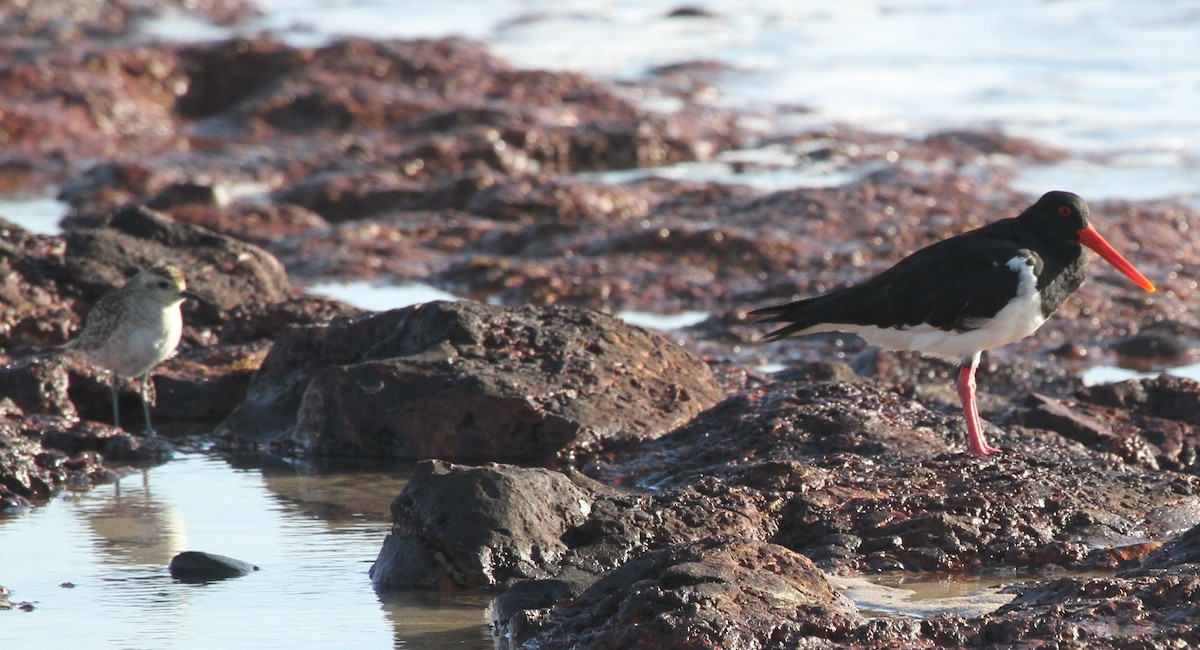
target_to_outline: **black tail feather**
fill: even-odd
[[[809,298],[788,303],[760,308],[749,312],[749,316],[758,316],[754,323],[788,323],[788,325],[767,333],[763,338],[768,341],[776,341],[801,332],[819,323],[806,314],[804,309],[812,304],[816,298]]]

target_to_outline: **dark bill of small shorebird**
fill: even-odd
[[[1081,247],[1088,247],[1143,289],[1154,292],[1155,286],[1116,250],[1088,223],[1089,209],[1081,197],[1069,192],[1051,191],[1017,216],[998,221],[935,243],[916,252],[866,282],[810,298],[754,310],[760,322],[787,323],[764,337],[772,341],[795,335],[835,331],[857,334],[869,343],[897,351],[915,351],[961,365],[956,388],[963,407],[970,451],[980,455],[1000,451],[985,441],[976,404],[975,374],[982,351],[1019,340],[1035,332],[1083,282],[1088,260]]]

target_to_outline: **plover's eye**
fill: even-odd
[[[158,288],[162,289],[166,289],[169,287],[169,283],[165,281],[159,281],[157,284]]]

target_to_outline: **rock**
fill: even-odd
[[[547,624],[534,637],[511,639],[513,647],[524,644],[549,650],[557,648],[742,648],[807,647],[836,630],[864,622],[852,604],[838,594],[808,559],[783,547],[759,541],[715,538],[674,546],[639,556],[602,578],[578,596],[554,609]]]
[[[127,38],[137,33],[144,22],[169,11],[186,13],[194,19],[205,19],[218,24],[228,24],[251,17],[257,9],[252,3],[236,0],[204,0],[197,2],[182,0],[169,0],[165,2],[142,5],[112,5],[101,3],[82,6],[62,5],[55,3],[39,3],[17,4],[6,10],[7,21],[0,25],[0,34],[9,39],[17,38],[27,43],[43,42],[44,46],[61,48],[84,40],[102,42]]]
[[[1143,332],[1115,342],[1111,347],[1124,367],[1132,367],[1140,369],[1149,369],[1156,366],[1182,365],[1191,358],[1191,351],[1185,341],[1169,332]]]
[[[208,582],[246,575],[259,570],[259,567],[247,562],[221,555],[198,551],[184,551],[173,557],[169,565],[169,570],[172,577],[183,582]]]
[[[81,489],[116,480],[122,473],[106,464],[101,454],[118,445],[127,445],[131,450],[138,445],[128,435],[110,427],[53,416],[39,415],[27,416],[8,397],[0,397],[0,512],[11,514],[45,502],[60,490],[68,487]],[[140,461],[157,460],[157,453],[130,453]]]
[[[1160,568],[1164,569],[1186,564],[1200,565],[1200,524],[1193,527],[1169,542],[1163,545],[1146,558],[1144,565],[1149,568]]]
[[[33,234],[13,225],[0,221],[0,326],[0,348],[11,354],[19,353],[22,349],[37,348],[59,344],[67,340],[73,324],[77,324],[78,317],[71,311],[68,288],[74,281],[65,268],[63,241],[58,238]]]
[[[679,488],[715,478],[749,490],[751,502],[765,504],[781,498],[784,503],[772,520],[773,541],[818,559],[823,568],[840,571],[887,570],[961,571],[979,567],[1024,566],[1106,567],[1125,560],[1108,548],[1128,545],[1132,533],[1160,538],[1200,521],[1200,480],[1129,468],[1115,457],[1064,444],[1059,437],[1011,426],[995,438],[1037,458],[1010,453],[981,457],[950,453],[945,431],[961,426],[958,416],[941,415],[860,379],[853,383],[819,383],[751,390],[727,399],[666,436],[624,448],[587,467],[589,473],[610,482],[651,485],[659,489]]]
[[[1193,425],[1200,425],[1200,410],[1195,409],[1200,400],[1200,382],[1191,379],[1163,374],[1155,378],[1133,380],[1112,384],[1101,384],[1084,389],[1080,394],[1081,400],[1099,405],[1130,409],[1137,413],[1141,413],[1155,417],[1176,420]]]
[[[270,342],[261,340],[255,344],[215,346],[196,351],[185,358],[170,359],[159,366],[153,374],[152,381],[156,398],[155,411],[170,415],[162,421],[194,422],[207,432],[215,424],[227,417],[246,395],[255,372],[266,355]]]
[[[702,476],[744,472],[744,466],[733,459],[752,458],[759,462],[845,456],[915,460],[929,458],[964,446],[961,418],[930,411],[917,403],[858,379],[850,383],[816,381],[741,393],[726,399],[666,436],[634,448],[626,448],[610,460],[615,465],[609,468],[599,464],[590,470],[606,480],[634,481],[661,487],[683,485]]]
[[[1100,442],[1100,447],[1109,450],[1134,464],[1146,467],[1200,474],[1200,382],[1164,374],[1152,379],[1140,379],[1088,387],[1076,392],[1077,403],[1089,409],[1101,426],[1111,430],[1116,438]]]
[[[184,301],[185,325],[193,332],[203,327],[218,328],[236,314],[241,318],[293,297],[294,291],[281,264],[272,256],[259,248],[190,224],[176,222],[167,215],[144,207],[134,206],[111,213],[98,227],[72,230],[66,234],[66,268],[73,277],[79,278],[88,294],[97,297],[124,283],[130,270],[145,268],[167,259],[183,270],[191,289],[205,296],[204,301]]]
[[[731,489],[717,482],[703,483],[677,491],[643,494],[619,492],[574,473],[563,474],[541,469],[496,465],[473,467],[428,461],[419,464],[415,477],[393,503],[393,528],[372,574],[377,586],[388,588],[435,587],[452,590],[466,586],[504,586],[518,580],[558,580],[576,589],[638,554],[715,535],[760,539],[770,524],[769,504],[751,490]]]
[[[565,474],[543,469],[525,469],[508,466],[458,467],[439,461],[421,462],[403,491],[392,503],[393,527],[370,574],[377,587],[440,587],[472,588],[502,586],[518,579],[546,578],[557,574],[561,560],[569,547],[561,540],[567,530],[587,520],[600,486],[577,485],[583,478],[573,480]]]
[[[72,229],[60,237],[34,236],[18,228],[0,228],[0,304],[0,349],[0,391],[11,400],[15,430],[32,432],[42,447],[10,443],[17,456],[31,454],[52,463],[53,467],[17,469],[23,465],[13,457],[15,476],[6,490],[5,502],[20,507],[26,502],[40,503],[65,484],[79,487],[110,480],[121,471],[108,464],[161,462],[170,456],[170,445],[160,440],[147,442],[97,422],[111,422],[110,374],[56,348],[82,325],[83,315],[95,300],[123,284],[131,271],[169,259],[186,270],[190,287],[207,295],[207,301],[185,303],[185,337],[178,356],[154,370],[151,393],[160,422],[169,430],[181,422],[207,429],[223,418],[242,398],[265,351],[263,338],[287,324],[272,321],[273,306],[287,301],[294,293],[280,264],[261,249],[175,220],[146,208],[131,207],[111,213],[89,227]],[[135,429],[141,413],[136,379],[121,384],[120,403]],[[321,310],[292,309],[294,322],[317,320]],[[228,333],[231,344],[218,346],[217,337]]]
[[[54,263],[59,279],[50,289],[66,295],[80,295],[73,320],[80,325],[90,303],[123,284],[131,272],[169,259],[184,271],[191,289],[205,296],[203,300],[188,300],[183,304],[185,334],[179,357],[192,356],[191,373],[175,373],[160,377],[158,368],[153,372],[155,389],[162,383],[164,401],[157,409],[164,425],[175,419],[214,423],[225,417],[245,393],[253,366],[239,369],[201,362],[207,357],[189,350],[199,344],[214,344],[227,323],[255,318],[290,298],[294,292],[280,264],[264,250],[189,224],[175,222],[169,216],[141,207],[132,207],[112,213],[97,227],[69,230],[65,235],[65,251]],[[108,390],[109,374],[71,357],[71,400],[82,417],[111,422],[111,403]],[[123,383],[121,396],[124,413],[140,414],[135,380]],[[167,363],[174,368],[184,366],[178,359]],[[217,359],[219,355],[209,354],[206,359]],[[186,394],[178,393],[182,383]]]
[[[1023,421],[1025,425],[1053,430],[1069,438],[1090,446],[1107,446],[1112,445],[1115,437],[1110,427],[1098,420],[1078,413],[1070,409],[1059,400],[1035,393],[1028,397],[1025,404],[1030,410],[1024,414]]]
[[[176,222],[163,213],[136,206],[114,212],[87,228],[71,229],[60,238],[32,235],[17,228],[0,229],[0,269],[5,270],[5,281],[0,284],[0,303],[6,307],[0,319],[0,345],[14,352],[60,344],[82,325],[83,316],[96,300],[124,284],[132,273],[168,260],[180,267],[188,278],[189,288],[205,295],[205,300],[184,302],[185,342],[212,341],[214,331],[230,320],[249,318],[264,312],[271,306],[292,298],[295,294],[281,264],[262,249],[190,224]]]
[[[410,209],[432,209],[455,206],[430,205],[424,198],[426,193],[423,185],[400,174],[383,172],[363,173],[315,176],[290,188],[279,195],[279,200],[313,212],[331,223],[357,220],[389,212]]]
[[[966,618],[957,614],[944,614],[922,618],[878,617],[863,624],[841,628],[824,637],[834,648],[865,649],[887,647],[955,647],[960,648],[1027,647],[1114,648],[1123,650],[1190,647],[1200,640],[1200,630],[1195,623],[1197,604],[1193,597],[1198,579],[1196,566],[1186,565],[1170,571],[1152,570],[1122,573],[1114,577],[1071,577],[1023,582],[1004,589],[1017,594],[1012,602],[985,616]]]
[[[600,313],[566,308],[499,308],[468,301],[436,302],[367,316],[338,319],[328,325],[294,329],[274,346],[252,384],[246,400],[219,426],[218,434],[228,445],[269,444],[303,453],[420,459],[433,457],[462,462],[494,461],[552,463],[617,441],[656,437],[717,401],[721,393],[707,364],[661,337]]]
[[[1122,574],[1116,577],[1083,578],[1069,577],[1023,588],[1013,601],[985,619],[971,645],[1052,644],[1056,645],[1069,644],[1076,647],[1147,648],[1189,647],[1200,641],[1200,602],[1195,597],[1200,591],[1200,570],[1194,565],[1186,565],[1174,570],[1151,570]]]
[[[1190,270],[1198,265],[1200,210],[1168,201],[1093,202],[1107,238],[1161,284],[1155,294],[1133,293],[1102,265],[1033,338],[990,352],[980,376],[980,407],[1003,457],[967,458],[951,368],[909,355],[865,352],[861,342],[832,334],[759,345],[764,328],[746,321],[748,309],[857,282],[919,247],[1027,206],[1010,182],[1024,165],[1062,160],[1070,153],[994,131],[955,130],[914,138],[840,126],[770,135],[803,107],[763,108],[748,119],[711,100],[722,64],[700,61],[658,68],[646,82],[613,84],[576,73],[518,70],[467,40],[339,41],[304,49],[263,37],[185,44],[114,40],[160,7],[25,2],[6,6],[0,86],[0,192],[13,195],[56,186],[70,207],[63,237],[41,236],[0,222],[0,398],[0,505],[19,511],[66,487],[85,488],[170,450],[109,427],[108,378],[74,362],[48,362],[38,353],[66,341],[91,303],[141,265],[169,257],[211,301],[188,303],[181,353],[155,371],[157,412],[200,431],[224,417],[228,443],[291,452],[575,465],[615,488],[570,473],[433,463],[403,509],[375,572],[380,585],[503,588],[494,611],[511,638],[549,647],[596,644],[879,647],[1024,645],[1193,646],[1191,551],[1200,495],[1198,384],[1169,377],[1084,388],[1074,369],[1111,347],[1143,357],[1178,359],[1198,334]],[[1147,566],[1099,581],[1021,586],[1025,601],[988,617],[860,620],[833,605],[811,605],[799,591],[825,594],[794,552],[840,572],[1046,570]],[[244,240],[266,247],[302,283],[334,278],[426,283],[494,305],[548,305],[544,308],[438,304],[378,314],[295,294],[281,266]],[[652,178],[610,184],[582,172],[650,168],[692,160],[727,170],[734,183]],[[605,311],[706,312],[704,324],[658,336],[567,305]],[[769,191],[735,179],[777,167],[856,179],[836,186]],[[162,6],[232,19],[249,8],[237,0],[169,1]],[[129,384],[120,394],[126,412],[139,412]],[[747,141],[777,155],[730,151]],[[781,362],[790,370],[768,377],[758,367]],[[586,516],[570,510],[580,498],[591,505]]]
[[[582,591],[578,586],[567,581],[555,578],[551,579],[521,580],[506,589],[494,601],[492,607],[492,622],[499,630],[511,626],[512,619],[519,616],[526,616],[525,611],[546,610],[565,600],[575,597]],[[527,635],[519,633],[513,633],[510,629],[509,640]]]
[[[69,377],[68,367],[61,356],[52,354],[36,354],[17,358],[10,361],[0,352],[0,395],[12,400],[24,414],[53,415],[68,419],[79,417],[68,393]]]

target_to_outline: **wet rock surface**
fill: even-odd
[[[1161,290],[1147,295],[1102,264],[1036,335],[989,354],[978,375],[987,436],[1006,453],[986,458],[967,456],[951,368],[916,356],[873,352],[853,337],[826,335],[762,345],[746,310],[859,281],[925,244],[1018,212],[1030,201],[1008,185],[1027,166],[1065,159],[1070,153],[998,132],[954,130],[912,139],[841,126],[794,132],[754,126],[710,99],[704,62],[661,69],[641,84],[606,83],[580,74],[518,70],[468,40],[340,41],[307,49],[260,37],[197,44],[127,43],[130,26],[161,9],[142,4],[8,3],[0,69],[0,191],[33,194],[52,184],[71,208],[62,235],[40,235],[0,221],[0,507],[18,513],[66,488],[86,488],[167,456],[169,448],[109,426],[107,376],[54,350],[77,330],[89,305],[141,266],[168,258],[207,299],[187,302],[181,352],[154,372],[156,416],[166,434],[214,432],[229,446],[267,446],[282,454],[431,458],[393,505],[395,524],[372,575],[378,588],[495,589],[497,627],[512,646],[544,647],[1175,647],[1197,643],[1195,532],[1200,522],[1196,382],[1166,377],[1084,387],[1078,371],[1117,355],[1151,363],[1186,357],[1200,327],[1188,309],[1196,293],[1195,208],[1166,202],[1093,201],[1093,221]],[[820,573],[861,574],[1055,572],[1109,572],[1012,586],[1017,599],[989,615],[865,620]],[[426,283],[481,302],[442,303],[374,313],[294,290],[329,278]],[[655,177],[654,167],[692,161],[722,165],[734,178],[770,169],[747,145],[788,155],[793,169],[843,177],[835,187],[780,189]],[[622,310],[708,312],[700,324],[659,336],[624,324],[609,314]],[[233,23],[254,9],[238,2],[189,2],[182,8]],[[121,389],[122,413],[139,414],[134,384]]]

